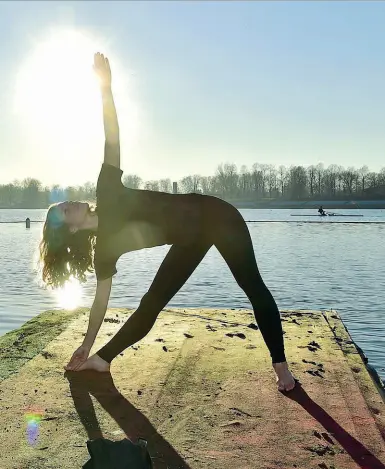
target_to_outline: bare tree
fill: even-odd
[[[210,176],[201,176],[200,179],[200,185],[203,194],[209,194],[213,193],[212,181],[212,177]]]
[[[159,191],[159,181],[151,180],[153,181],[147,181],[145,184],[145,190],[154,191]]]
[[[86,182],[84,186],[84,190],[85,198],[89,199],[93,199],[96,198],[96,187],[95,183],[91,182]]]
[[[337,186],[338,172],[338,166],[336,165],[329,165],[325,172],[324,178],[324,182],[327,193],[327,195],[335,195]]]
[[[366,176],[366,187],[369,188],[373,188],[377,186],[378,184],[378,174],[374,172],[368,172]]]
[[[359,167],[358,173],[360,177],[361,188],[362,194],[365,190],[365,187],[366,177],[369,171],[369,169],[367,165],[365,165],[360,168]]]
[[[235,164],[231,163],[226,163],[224,164],[220,164],[217,168],[215,177],[219,192],[225,195],[232,196],[236,195],[237,191],[238,183],[238,177],[237,168]]]
[[[316,167],[316,174],[317,184],[318,194],[321,195],[322,193],[322,188],[325,170],[324,169],[323,163],[318,163]]]
[[[343,191],[343,181],[342,174],[344,170],[343,166],[335,165],[335,182],[334,195],[337,195],[342,193]]]
[[[288,173],[286,168],[284,165],[280,165],[278,169],[278,181],[280,186],[281,194],[283,197],[285,194],[285,187],[287,183],[287,173]]]
[[[346,170],[343,170],[341,174],[342,181],[343,187],[343,191],[348,194],[351,195],[353,191],[353,185],[356,178],[356,172],[354,168],[350,167]]]
[[[11,207],[16,205],[21,202],[22,193],[20,185],[13,183],[9,183],[11,184],[1,185],[0,198],[1,204],[7,207]]]
[[[269,165],[266,164],[254,163],[252,167],[252,172],[255,185],[255,189],[258,194],[262,197],[264,197],[266,193],[267,179],[267,174],[269,170]]]
[[[160,191],[170,193],[172,192],[172,184],[170,179],[169,178],[167,179],[161,179],[159,182]]]
[[[195,193],[199,191],[200,181],[201,183],[201,177],[198,175],[191,175],[186,177],[185,177],[180,181],[180,185],[183,193]]]
[[[301,166],[292,166],[289,173],[290,175],[290,183],[289,181],[291,197],[295,199],[303,198],[306,196],[307,188],[306,186],[307,182],[307,177],[305,168]]]
[[[378,174],[378,176],[377,180],[379,185],[385,185],[385,167],[383,167]]]
[[[264,172],[260,169],[260,165],[258,163],[254,163],[252,167],[251,177],[252,181],[252,185],[254,194],[258,197],[258,196],[263,197],[264,195],[264,188],[265,184],[264,177]]]
[[[138,189],[140,188],[142,184],[142,180],[138,175],[134,175],[128,174],[129,175],[125,175],[123,179],[123,183],[126,187],[134,189]]]
[[[277,171],[273,165],[267,165],[267,178],[266,176],[267,182],[267,186],[270,199],[277,191]]]
[[[244,196],[246,196],[251,193],[252,186],[251,181],[251,175],[246,166],[247,165],[242,165],[239,177],[238,182],[240,193]]]
[[[312,197],[314,196],[314,192],[316,181],[316,177],[317,173],[316,169],[314,165],[312,165],[307,168],[307,174],[309,186],[310,196]]]

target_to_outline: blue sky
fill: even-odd
[[[95,39],[95,48],[101,45],[110,57],[115,80],[126,77],[116,98],[121,124],[122,152],[121,166],[125,173],[137,173],[145,180],[169,177],[174,181],[188,174],[212,175],[220,162],[231,162],[250,167],[255,162],[279,165],[335,164],[360,167],[365,164],[377,171],[384,165],[385,137],[385,29],[385,2],[190,2],[184,1],[152,2],[23,2],[0,2],[0,57],[2,68],[0,79],[0,184],[27,177],[37,177],[45,184],[81,184],[87,181],[96,181],[103,155],[103,133],[100,114],[82,102],[71,106],[78,115],[75,132],[68,119],[61,119],[66,101],[62,99],[56,107],[49,107],[49,116],[42,120],[37,119],[40,106],[30,105],[23,119],[15,108],[18,75],[39,45],[63,30],[79,32]],[[76,77],[77,69],[71,70],[71,57],[63,57],[64,66]]]

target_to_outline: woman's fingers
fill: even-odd
[[[88,353],[86,353],[84,349],[81,349],[74,352],[70,360],[66,366],[63,368],[67,370],[75,371],[86,361],[88,357]]]
[[[86,360],[84,360],[80,361],[74,368],[74,371],[78,370],[80,367]]]
[[[110,70],[110,67],[109,62],[107,57],[100,53],[96,53],[95,55],[94,53],[94,69],[95,71],[100,70],[98,71],[105,70]]]
[[[74,358],[69,361],[69,362],[66,366],[66,368],[70,369],[74,369],[79,363],[79,359],[75,358]]]
[[[82,361],[83,360],[78,358],[75,362],[74,360],[73,367],[75,368],[79,367],[82,362]]]
[[[69,370],[70,369],[73,369],[76,365],[78,361],[78,358],[74,356],[73,356],[69,362],[67,366]]]

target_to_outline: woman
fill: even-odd
[[[44,282],[54,287],[61,285],[72,276],[84,283],[86,272],[95,269],[97,284],[95,296],[90,312],[89,325],[83,343],[74,353],[65,370],[86,370],[109,371],[111,361],[121,352],[144,337],[151,329],[159,313],[186,282],[210,248],[214,245],[224,258],[239,285],[248,297],[253,307],[255,318],[271,355],[279,390],[288,391],[294,388],[295,382],[286,362],[280,316],[276,303],[262,279],[258,270],[249,231],[240,213],[231,205],[215,197],[196,194],[179,195],[125,188],[121,181],[119,127],[111,87],[111,73],[108,59],[97,53],[94,58],[94,69],[99,78],[103,105],[105,140],[104,162],[99,175],[96,188],[97,206],[93,211],[87,203],[75,202],[64,202],[53,205],[49,208],[40,246]],[[166,244],[172,245],[147,293],[143,297],[138,308],[131,316],[116,335],[100,350],[88,359],[89,353],[105,316],[112,284],[112,278],[116,273],[116,262],[123,253]]]

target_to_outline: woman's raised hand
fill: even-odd
[[[101,87],[105,88],[111,86],[111,71],[109,62],[107,57],[100,53],[96,53],[94,56],[94,63],[93,68],[95,72],[99,79]]]

